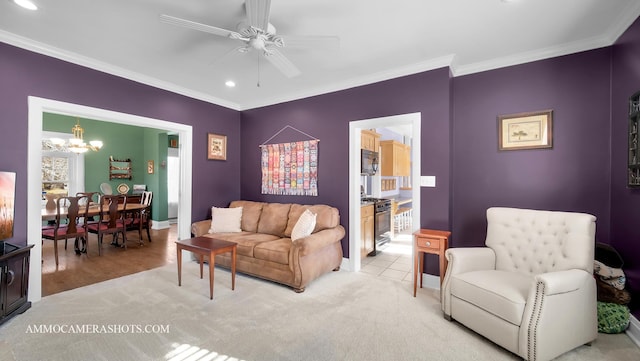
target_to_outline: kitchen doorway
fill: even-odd
[[[407,125],[412,127],[413,140],[411,151],[411,195],[414,206],[412,214],[411,231],[419,229],[420,211],[420,187],[421,137],[421,113],[412,113],[386,117],[350,121],[349,168],[349,257],[343,261],[343,268],[353,271],[360,271],[362,267],[361,248],[361,199],[361,131],[365,129],[380,128],[402,125]],[[374,175],[371,187],[371,194],[375,195],[381,192],[379,176]]]

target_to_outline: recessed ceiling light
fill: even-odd
[[[237,84],[233,81],[229,80],[225,82],[225,85],[228,87],[235,87],[236,85]]]
[[[32,1],[28,0],[12,0],[14,3],[26,9],[31,10],[37,10],[38,8]]]

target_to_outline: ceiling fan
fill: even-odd
[[[237,31],[233,31],[164,14],[160,15],[160,20],[166,23],[212,34],[244,42],[244,44],[234,50],[244,53],[254,50],[260,51],[265,58],[287,77],[291,78],[301,74],[300,70],[277,49],[280,48],[335,48],[339,47],[339,38],[335,36],[298,36],[276,35],[276,29],[269,21],[271,0],[245,0],[246,19],[238,24]]]

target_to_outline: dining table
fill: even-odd
[[[126,210],[127,212],[131,211],[133,212],[140,211],[148,207],[147,205],[139,203],[126,203],[126,209],[124,208],[124,204],[118,204],[118,211]],[[54,220],[56,219],[57,209],[55,208],[52,209],[42,208],[41,212],[41,216],[43,221]],[[96,216],[100,214],[100,208],[98,204],[90,204],[87,216]],[[62,207],[60,215],[66,218],[67,212],[67,207]]]

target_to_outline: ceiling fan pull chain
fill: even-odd
[[[258,58],[258,75],[257,86],[259,89],[260,85],[261,69],[261,58],[260,53],[259,55],[257,51],[256,53]]]

